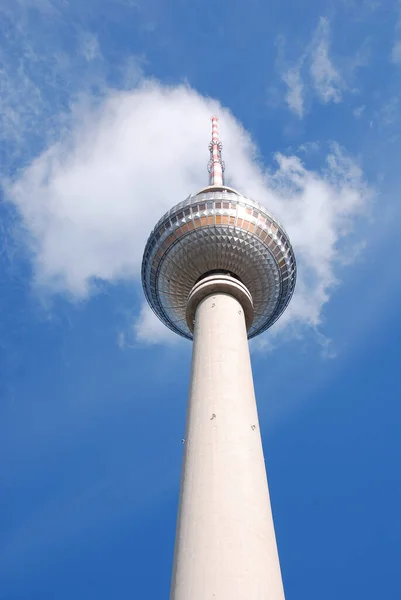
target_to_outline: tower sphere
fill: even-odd
[[[296,265],[294,253],[287,234],[277,220],[259,204],[226,186],[209,186],[170,209],[157,223],[146,244],[142,266],[142,281],[145,294],[152,309],[165,325],[182,336],[192,339],[192,328],[186,319],[187,300],[193,287],[204,275],[219,271],[229,273],[241,281],[248,289],[252,297],[254,312],[253,321],[248,330],[248,337],[252,338],[270,327],[284,311],[290,300],[294,290],[296,278]]]

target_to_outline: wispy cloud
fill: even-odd
[[[76,102],[78,97],[96,92],[100,97],[109,85],[121,85],[126,82],[129,74],[131,84],[136,83],[141,75],[142,58],[121,56],[118,66],[112,65],[102,53],[97,35],[86,27],[70,6],[60,0],[5,0],[0,6],[0,140],[2,147],[0,170],[3,174],[30,160],[32,153],[43,149],[59,137],[61,131],[68,126],[71,102]],[[113,10],[102,1],[101,6],[103,13]]]
[[[81,38],[79,46],[82,54],[86,61],[91,62],[98,58],[102,59],[102,55],[100,51],[98,40],[96,35],[86,32],[81,33]]]
[[[301,77],[301,72],[302,62],[300,62],[283,73],[282,79],[288,88],[285,96],[285,100],[290,110],[302,119],[304,113],[304,84]]]
[[[359,119],[365,111],[366,110],[366,106],[364,105],[360,105],[353,110],[353,114],[355,118]]]
[[[389,96],[380,108],[377,115],[378,117],[379,125],[382,127],[394,126],[395,124],[399,122],[400,115],[399,106],[400,102],[399,95],[395,95]]]
[[[329,55],[330,47],[330,26],[327,18],[321,17],[313,38],[310,51],[310,73],[313,88],[324,103],[332,101],[338,104],[342,99],[342,94],[345,84],[339,72],[335,67]]]
[[[287,88],[285,95],[286,104],[291,111],[301,118],[305,115],[305,107],[308,97],[316,97],[325,104],[332,102],[337,103],[341,102],[344,91],[347,87],[338,67],[335,66],[330,52],[331,40],[330,23],[326,17],[321,17],[310,41],[307,45],[305,50],[297,60],[295,64],[289,65],[283,60],[279,60],[282,81],[286,84]]]
[[[397,15],[395,27],[395,36],[391,51],[391,61],[395,64],[401,64],[401,0],[397,0]]]
[[[396,40],[393,45],[391,54],[391,58],[393,63],[397,64],[401,63],[401,40]]]

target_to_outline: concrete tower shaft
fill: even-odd
[[[284,596],[273,523],[254,391],[248,343],[246,321],[252,313],[252,300],[245,286],[233,278],[216,274],[202,280],[194,289],[188,301],[188,312],[195,311],[194,343],[184,453],[173,575],[170,600],[284,600]]]

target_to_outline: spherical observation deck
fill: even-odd
[[[293,294],[296,278],[296,266],[295,257],[287,234],[275,218],[258,203],[225,186],[210,186],[189,197],[169,210],[159,221],[150,235],[145,248],[142,266],[142,281],[145,295],[152,309],[165,325],[182,336],[192,339],[192,332],[186,321],[187,300],[193,287],[200,278],[210,272],[227,272],[237,278],[248,288],[253,300],[254,318],[248,330],[248,337],[252,338],[270,327],[284,311]]]

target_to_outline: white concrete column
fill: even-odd
[[[284,596],[269,496],[253,383],[244,311],[249,314],[249,304],[239,302],[238,287],[246,287],[230,277],[234,296],[228,293],[227,283],[220,287],[217,280],[220,276],[214,275],[200,283],[204,290],[195,311],[194,342],[187,422],[173,573],[170,600],[284,600]],[[205,295],[208,284],[212,295]]]

